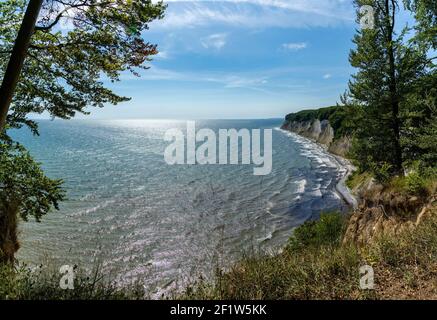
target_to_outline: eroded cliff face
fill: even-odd
[[[352,144],[352,139],[348,136],[343,136],[337,139],[336,139],[330,144],[328,149],[330,153],[336,154],[345,158],[350,149]]]
[[[361,246],[371,243],[376,239],[386,236],[395,236],[399,235],[407,230],[413,230],[423,221],[437,214],[437,195],[425,196],[408,196],[387,190],[382,185],[376,184],[373,180],[369,180],[351,191],[356,195],[359,201],[359,207],[353,211],[349,219],[343,240],[343,244],[354,243]]]
[[[308,138],[321,144],[327,147],[328,151],[332,153],[340,156],[345,157],[351,145],[351,141],[350,137],[345,136],[335,139],[335,134],[334,130],[330,124],[328,120],[321,120],[315,119],[315,120],[299,122],[295,121],[289,122],[287,121],[283,124],[282,129],[287,130]]]

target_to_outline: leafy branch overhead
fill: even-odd
[[[406,7],[414,13],[417,24],[415,28],[417,32],[415,39],[416,41],[429,48],[437,49],[437,2],[434,0],[404,0]]]
[[[158,52],[156,45],[145,41],[142,32],[148,29],[148,24],[153,20],[162,18],[165,7],[162,2],[154,3],[150,0],[44,0],[40,17],[35,29],[19,83],[8,116],[7,122],[9,127],[20,127],[28,124],[36,133],[37,126],[26,117],[30,113],[48,113],[52,116],[67,119],[73,117],[77,112],[86,113],[85,107],[103,107],[105,103],[116,104],[130,99],[118,95],[104,85],[103,79],[118,81],[121,73],[127,71],[139,76],[138,70],[148,68],[143,64]],[[26,8],[27,0],[7,0],[0,3],[0,76],[2,77]]]

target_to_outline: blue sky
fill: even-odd
[[[164,20],[152,23],[144,35],[146,40],[157,44],[160,52],[149,65],[151,69],[141,72],[141,79],[124,73],[121,81],[110,86],[118,93],[132,97],[131,101],[115,107],[109,106],[100,110],[92,110],[91,118],[170,118],[175,119],[218,118],[261,118],[282,117],[287,113],[306,108],[334,105],[347,87],[347,82],[353,70],[348,64],[348,56],[356,26],[351,0],[265,0],[187,1],[167,0],[168,8]]]

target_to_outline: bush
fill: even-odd
[[[405,176],[400,176],[392,178],[389,184],[392,191],[412,196],[417,196],[424,199],[436,193],[437,185],[437,176],[435,168],[416,166],[418,165],[411,167],[409,173]]]
[[[392,167],[391,165],[387,163],[383,163],[382,165],[374,163],[372,163],[372,167],[371,170],[376,180],[377,181],[384,184],[388,183],[393,175],[392,171]]]
[[[406,191],[411,194],[418,195],[422,195],[426,196],[427,194],[427,184],[425,178],[422,177],[419,173],[414,171],[405,177],[405,179]]]
[[[290,239],[287,248],[293,250],[310,246],[333,245],[337,245],[341,239],[345,222],[344,214],[339,213],[327,213],[321,215],[320,219],[316,221],[309,221],[295,229],[293,236]]]

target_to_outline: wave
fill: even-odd
[[[307,180],[305,179],[301,179],[303,180],[295,181],[296,188],[296,192],[294,193],[301,194],[305,192],[305,190],[307,184]]]
[[[112,204],[116,203],[118,201],[114,199],[110,199],[102,202],[93,207],[80,210],[76,212],[72,213],[67,216],[72,217],[76,217],[85,215],[93,213],[99,210],[104,209]]]

